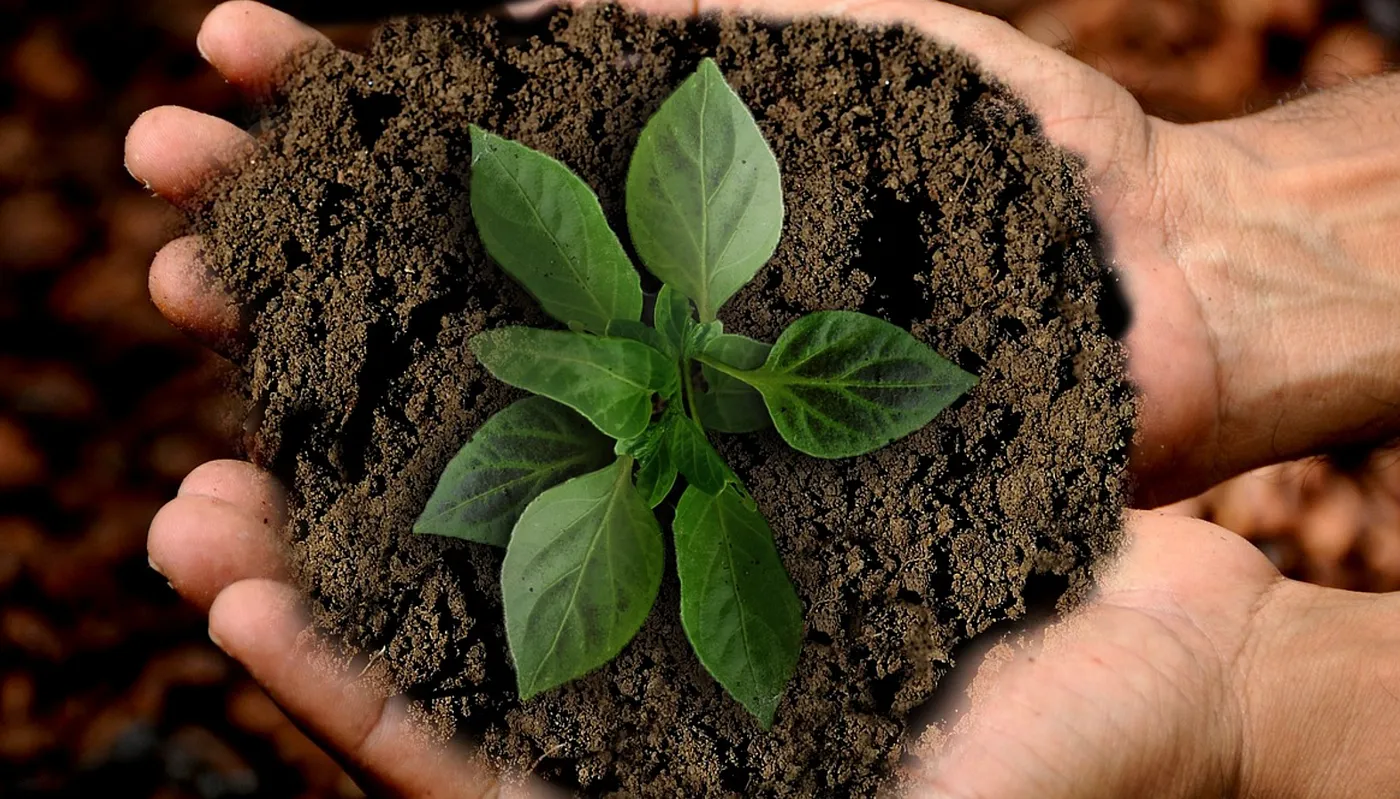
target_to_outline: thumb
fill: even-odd
[[[483,762],[454,744],[443,745],[409,710],[404,702],[374,693],[351,673],[346,675],[337,661],[323,653],[321,645],[309,634],[301,600],[291,586],[273,580],[249,579],[225,587],[209,610],[210,637],[245,668],[298,724],[341,762],[365,789],[385,797],[457,797],[481,799],[509,796],[540,797],[551,795],[537,785],[503,785]]]

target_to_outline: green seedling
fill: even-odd
[[[707,671],[766,728],[795,669],[802,642],[802,609],[765,520],[745,486],[711,444],[709,433],[753,433],[772,426],[791,447],[817,458],[846,458],[870,452],[922,428],[976,381],[896,325],[858,313],[830,310],[799,318],[771,345],[724,331],[716,313],[774,255],[785,219],[779,167],[754,118],[708,58],[648,121],[632,157],[626,188],[627,219],[636,254],[663,286],[648,315],[639,277],[590,188],[563,163],[474,127],[470,208],[489,255],[567,329],[504,328],[479,334],[470,343],[477,360],[496,378],[538,396],[517,401],[484,423],[447,467],[414,530],[506,547],[501,577],[506,631],[522,701],[583,675],[612,660],[637,633],[652,609],[664,568],[663,532],[653,510],[680,490],[671,525],[685,634]]]

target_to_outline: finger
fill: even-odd
[[[129,173],[149,189],[174,204],[187,205],[194,201],[214,177],[230,169],[252,150],[253,140],[246,132],[221,119],[176,106],[165,106],[146,111],[131,126],[125,141],[125,162]]]
[[[238,507],[251,516],[262,518],[263,523],[279,530],[287,521],[286,492],[281,482],[267,472],[245,461],[231,460],[215,460],[197,467],[185,478],[178,490],[178,496],[201,496],[213,498]]]
[[[201,608],[207,608],[222,589],[235,582],[252,577],[282,577],[285,567],[279,532],[286,522],[286,496],[280,484],[270,475],[245,462],[224,460],[207,463],[195,469],[182,483],[176,499],[162,508],[152,523],[147,545],[152,566],[162,573],[181,594]]]
[[[262,4],[245,0],[231,0],[216,7],[206,16],[196,40],[201,55],[231,83],[256,97],[266,97],[275,93],[281,82],[287,65],[294,56],[309,49],[332,46],[325,36],[291,16]]]
[[[148,286],[153,303],[169,321],[216,351],[228,355],[236,350],[246,327],[242,312],[201,257],[202,240],[196,235],[174,240],[161,249],[154,258],[148,278]]]
[[[160,509],[152,521],[148,536],[148,553],[152,567],[161,573],[184,598],[201,609],[207,609],[226,586],[251,578],[278,578],[285,572],[285,559],[276,528],[269,523],[273,517],[214,497],[190,494],[177,497]]]
[[[556,0],[517,0],[506,3],[501,9],[504,16],[509,19],[521,21],[533,19],[560,5]]]
[[[491,771],[458,748],[435,745],[411,719],[400,702],[382,700],[356,684],[301,638],[307,624],[297,593],[286,584],[265,580],[247,580],[227,587],[210,610],[210,634],[217,644],[244,666],[291,716],[332,752],[339,755],[346,767],[372,784],[362,786],[391,796],[498,797],[501,786]]]

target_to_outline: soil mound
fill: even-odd
[[[493,759],[587,792],[645,796],[871,796],[895,773],[911,711],[928,701],[959,643],[999,622],[1023,616],[1030,594],[1072,604],[1088,588],[1093,564],[1116,545],[1120,531],[1134,403],[1117,334],[1126,321],[1107,268],[1096,256],[1094,227],[1074,160],[1047,143],[1022,105],[964,58],[909,31],[814,20],[777,28],[749,20],[652,21],[606,6],[524,27],[469,18],[408,19],[385,26],[368,55],[315,53],[296,66],[284,105],[272,110],[257,157],[221,186],[198,223],[221,278],[246,303],[254,338],[239,358],[250,402],[249,453],[290,481],[296,502],[289,534],[299,576],[317,608],[317,623],[353,650],[374,653],[395,687],[419,698],[433,716],[476,740]],[[444,465],[480,423],[518,396],[476,365],[465,343],[477,332],[510,323],[551,324],[484,254],[468,213],[470,122],[555,155],[596,189],[615,229],[624,232],[623,190],[629,157],[644,121],[706,55],[715,57],[770,139],[783,171],[787,224],[776,258],[720,313],[728,330],[770,341],[794,318],[817,309],[859,309],[905,327],[982,380],[972,393],[918,434],[859,460],[823,462],[792,452],[773,434],[715,437],[773,525],[778,548],[805,604],[805,650],[768,734],[704,672],[683,638],[672,572],[643,631],[609,667],[521,706],[504,639],[498,583],[500,551],[409,532]]]

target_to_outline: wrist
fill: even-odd
[[[1389,795],[1400,782],[1400,764],[1394,754],[1400,746],[1400,733],[1394,724],[1400,705],[1400,607],[1394,598],[1366,596],[1292,583],[1280,585],[1278,597],[1265,611],[1274,621],[1265,625],[1247,662],[1254,665],[1239,676],[1245,694],[1246,724],[1238,794],[1249,796],[1298,796],[1369,797]]]
[[[1190,286],[1210,339],[1216,366],[1217,411],[1209,436],[1244,456],[1231,472],[1310,452],[1320,442],[1339,443],[1376,438],[1397,432],[1396,406],[1400,406],[1400,265],[1392,255],[1400,250],[1400,156],[1390,151],[1366,154],[1308,145],[1296,124],[1249,118],[1237,121],[1176,128],[1173,173],[1163,193],[1170,233],[1169,252]]]

